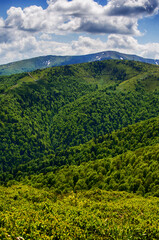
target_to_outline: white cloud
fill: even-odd
[[[0,18],[0,28],[3,28],[5,25],[3,18]]]
[[[147,58],[154,58],[159,59],[159,43],[155,43],[139,44],[137,40],[134,37],[130,36],[126,36],[112,34],[108,36],[108,41],[104,42],[99,39],[92,39],[88,37],[79,37],[78,41],[76,41],[72,42],[72,49],[77,53],[86,54],[103,51],[110,50],[118,51],[123,53],[130,54],[134,54]]]
[[[110,1],[109,1],[107,6],[106,9],[106,13],[111,16],[121,16],[119,15],[131,17],[140,18],[144,16],[149,16],[155,14],[159,9],[159,0],[119,0],[112,0]]]
[[[103,41],[98,38],[94,39],[89,37],[80,36],[77,40],[74,40],[68,43],[58,42],[54,41],[50,41],[50,39],[46,40],[46,38],[43,39],[44,36],[37,38],[33,36],[27,36],[23,38],[19,35],[17,37],[18,41],[7,43],[0,43],[0,64],[1,64],[18,60],[30,58],[38,56],[51,55],[81,55],[104,51],[108,50],[112,50],[117,51],[128,54],[135,54],[143,57],[150,58],[154,58],[159,59],[159,43],[155,43],[139,44],[137,40],[131,36],[127,36],[112,34],[108,36],[107,41]]]
[[[111,34],[113,35],[109,35],[108,40],[106,45],[107,49],[110,49],[118,51],[129,54],[134,54],[147,58],[155,58],[159,59],[159,43],[152,43],[142,44],[138,43],[137,39],[133,38],[135,37],[129,36],[115,35]]]
[[[52,40],[52,38],[50,34],[43,33],[40,37],[41,40]]]
[[[123,51],[126,50],[126,51],[130,49],[131,50],[136,50],[134,49],[137,45],[138,47],[138,43],[136,39],[131,36],[126,36],[116,35],[110,34],[112,35],[109,35],[107,43],[107,48],[118,49],[122,49]]]
[[[23,10],[20,8],[11,7],[7,12],[8,16],[5,22],[6,27],[15,28],[19,30],[35,32],[40,32],[40,31],[53,33],[58,34],[64,34],[70,32],[104,33],[134,34],[139,34],[137,27],[137,20],[143,16],[154,14],[158,9],[158,0],[137,0],[139,1],[131,0],[113,0],[109,1],[107,5],[102,6],[93,0],[82,1],[80,0],[74,0],[70,1],[66,0],[57,0],[55,1],[48,1],[48,8],[44,10],[40,7],[35,6],[31,6]]]
[[[26,8],[23,10],[19,7],[20,8],[11,7],[7,12],[8,16],[5,22],[6,27],[9,28],[14,28],[18,30],[28,31],[33,32],[35,31],[36,32],[43,30],[47,27],[46,20],[47,20],[45,12],[41,7],[33,6],[29,6],[31,7]]]

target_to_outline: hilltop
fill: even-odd
[[[52,55],[46,56],[42,56],[30,59],[14,62],[0,66],[0,75],[8,75],[25,72],[29,72],[33,71],[37,69],[42,69],[50,67],[66,65],[83,63],[90,62],[105,60],[111,59],[124,60],[130,60],[142,62],[152,64],[158,65],[159,64],[159,60],[143,58],[136,55],[130,55],[117,52],[113,51],[105,51],[101,52],[92,54],[75,56],[56,56]]]

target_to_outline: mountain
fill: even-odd
[[[1,168],[2,174],[9,171],[11,175],[19,165],[40,159],[47,158],[70,147],[77,146],[85,143],[98,136],[107,134],[132,124],[152,118],[157,117],[159,110],[159,70],[158,66],[133,61],[121,60],[107,60],[102,61],[50,68],[42,70],[37,70],[28,75],[25,73],[2,77],[0,79],[0,128],[0,142]],[[64,161],[59,160],[60,164]]]
[[[0,66],[0,75],[8,75],[12,74],[25,72],[29,72],[33,71],[37,69],[42,69],[55,66],[58,66],[83,63],[88,62],[89,62],[112,59],[125,60],[131,60],[138,61],[146,63],[154,64],[158,65],[159,64],[159,60],[143,58],[135,55],[130,55],[117,52],[113,51],[105,51],[103,52],[93,54],[77,56],[43,56],[25,60],[20,61],[7,64],[3,65]]]
[[[18,177],[26,176],[27,181],[37,187],[43,186],[48,187],[53,191],[58,193],[62,193],[62,191],[68,192],[72,190],[78,190],[98,188],[108,190],[113,190],[133,192],[140,192],[141,195],[153,195],[159,197],[159,188],[158,184],[159,180],[159,168],[158,164],[159,148],[159,117],[148,120],[142,121],[138,123],[102,136],[97,137],[86,143],[78,146],[70,147],[65,150],[59,151],[52,155],[39,159],[35,159],[27,163],[25,161],[14,169],[14,175]]]
[[[137,61],[108,59],[108,60],[39,69],[32,72],[20,73],[7,76],[0,76],[0,239],[36,239],[40,240],[49,239],[137,239],[159,239],[158,224],[159,168],[159,69],[157,65],[150,64]]]

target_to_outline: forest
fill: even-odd
[[[159,239],[158,216],[159,176],[159,66],[134,61],[122,60],[106,60],[101,61],[35,70],[30,73],[24,73],[7,76],[0,76],[0,210],[0,239],[6,239],[53,239]]]

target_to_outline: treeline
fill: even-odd
[[[19,74],[15,74],[10,76],[0,76],[0,97],[1,99],[1,94],[5,94],[8,89],[16,85],[18,81],[19,80],[25,77],[26,75],[27,77],[27,73],[23,73]]]
[[[112,132],[113,130],[122,129],[122,128],[140,121],[148,119],[153,117],[158,116],[159,108],[159,92],[145,93],[141,92],[123,93],[112,91],[97,91],[94,93],[86,95],[74,102],[63,107],[53,118],[51,123],[50,134],[51,144],[55,152],[66,148],[84,143],[90,140],[94,137],[101,135]]]
[[[158,91],[151,93],[146,93],[142,95],[140,92],[128,93],[117,93],[114,91],[97,91],[92,94],[88,94],[76,100],[72,100],[73,97],[76,98],[87,91],[91,91],[91,86],[90,88],[83,87],[83,92],[76,87],[77,91],[70,92],[65,91],[66,97],[57,90],[53,91],[51,87],[47,89],[42,85],[35,83],[25,87],[24,86],[15,91],[13,91],[15,95],[6,95],[1,102],[0,127],[0,139],[1,171],[10,171],[12,168],[35,159],[40,159],[48,155],[53,154],[66,149],[71,146],[79,145],[97,137],[137,122],[157,116],[159,111],[159,102]],[[74,101],[70,104],[65,104],[70,102],[70,101]],[[77,93],[76,97],[72,95]],[[75,88],[75,85],[71,86]],[[66,84],[68,83],[64,80]]]
[[[150,194],[156,196],[159,194],[158,183],[159,170],[158,166],[159,152],[159,117],[132,125],[107,135],[96,138],[85,144],[70,148],[64,151],[59,152],[55,154],[51,154],[40,159],[36,159],[12,168],[11,172],[1,173],[1,182],[6,182],[16,179],[28,184],[32,184],[37,187],[49,187],[57,193],[68,192],[72,190],[78,190],[94,188],[99,188],[107,190],[119,190],[138,193],[143,194],[141,195]]]
[[[149,120],[139,123],[106,135],[95,139],[85,144],[75,147],[70,148],[66,151],[62,151],[53,156],[46,157],[40,160],[29,162],[29,164],[22,166],[22,165],[17,168],[17,179],[21,180],[28,176],[24,182],[34,183],[36,187],[50,187],[58,193],[64,192],[68,192],[72,190],[78,190],[94,188],[99,188],[109,190],[120,190],[139,193],[143,195],[148,193],[155,196],[159,196],[159,169],[158,165],[159,155],[159,118]],[[62,165],[67,165],[64,167],[58,168]],[[40,175],[32,175],[35,173]]]
[[[58,167],[69,164],[79,164],[87,161],[110,156],[111,157],[121,154],[128,149],[131,141],[128,139],[126,145],[123,139],[118,141],[119,136],[114,140],[109,138],[114,130],[120,129],[131,124],[157,116],[159,111],[159,95],[158,90],[149,92],[140,87],[138,90],[125,93],[116,89],[116,86],[123,81],[146,72],[157,71],[155,66],[135,62],[110,60],[112,61],[106,61],[52,68],[41,71],[37,70],[32,73],[33,79],[24,74],[16,75],[10,77],[1,78],[0,83],[7,87],[4,93],[0,95],[0,177],[2,183],[12,179],[31,174],[43,172],[52,171]],[[109,148],[103,147],[98,149],[98,142],[102,141],[107,133],[109,132],[107,142]],[[93,138],[89,147],[79,145],[87,142]],[[152,135],[156,136],[156,132],[153,128]],[[149,145],[138,143],[140,147]],[[136,142],[130,150],[134,151]],[[76,148],[69,148],[72,146],[80,146]],[[146,130],[142,129],[140,135]],[[135,129],[134,134],[138,136]]]
[[[62,193],[67,193],[71,191],[95,189],[97,188],[106,190],[123,191],[131,192],[139,194],[143,196],[150,196],[148,195],[159,197],[159,168],[158,164],[159,154],[159,143],[150,147],[140,148],[135,151],[128,151],[124,153],[113,158],[107,158],[99,160],[91,161],[91,160],[86,163],[82,163],[78,166],[74,165],[68,165],[58,169],[57,170],[53,169],[49,173],[50,167],[46,168],[43,173],[29,176],[24,179],[23,175],[18,177],[25,183],[30,184],[38,188],[49,188],[55,193],[61,194]]]
[[[96,89],[96,85],[91,85],[80,83],[75,78],[67,78],[64,76],[50,80],[39,80],[38,82],[28,83],[24,83],[18,87],[12,89],[1,98],[0,107],[0,145],[1,167],[2,171],[5,171],[23,162],[26,162],[37,157],[40,157],[53,152],[50,142],[50,122],[53,116],[58,112],[61,107],[83,95]]]
[[[53,68],[31,73],[32,77],[25,75],[14,75],[10,77],[0,77],[0,186],[0,214],[0,239],[60,239],[134,239],[138,240],[159,239],[158,226],[158,204],[159,190],[159,114],[158,67],[131,61],[107,61]]]

